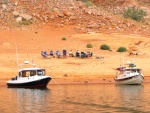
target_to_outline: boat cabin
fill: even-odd
[[[37,75],[40,76],[45,76],[46,74],[45,69],[41,68],[26,68],[18,71],[20,72],[18,73],[19,75],[19,77],[29,77]]]
[[[141,73],[141,69],[137,68],[127,68],[123,70],[127,73]]]
[[[118,70],[116,74],[119,75],[123,74],[128,75],[137,73],[141,73],[141,69],[139,68],[123,68],[125,69]]]
[[[136,65],[132,63],[131,63],[127,66],[129,67],[120,67],[115,70],[118,70],[120,74],[124,74],[125,72],[125,74],[134,73],[141,73],[141,69],[136,67]]]

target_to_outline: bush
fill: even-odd
[[[110,50],[110,47],[108,45],[104,44],[100,46],[100,49],[105,50]]]
[[[24,20],[19,22],[19,25],[30,25],[36,22],[36,20],[32,19],[30,20]]]
[[[117,51],[118,52],[126,52],[128,50],[124,47],[119,47]]]
[[[62,40],[66,40],[66,37],[63,37]]]
[[[93,6],[93,3],[90,1],[88,1],[85,3],[86,7]]]
[[[21,25],[31,25],[32,23],[32,21],[23,21],[18,23]]]
[[[93,48],[93,45],[91,44],[87,44],[87,46],[85,47],[89,48]]]
[[[123,14],[125,18],[130,18],[137,21],[141,21],[147,14],[147,12],[143,10],[136,7],[130,7],[126,10],[125,10]]]

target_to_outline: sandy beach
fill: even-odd
[[[1,64],[0,73],[1,71],[0,80],[0,85],[6,85],[6,81],[17,75],[18,68],[18,64],[22,63],[26,60],[33,61],[37,67],[42,67],[47,69],[47,75],[51,75],[53,79],[49,84],[70,84],[93,83],[114,83],[114,78],[116,75],[116,69],[122,62],[122,53],[116,52],[119,47],[125,47],[129,50],[133,45],[137,49],[138,53],[135,57],[135,62],[138,67],[142,68],[145,78],[144,82],[150,82],[150,70],[149,66],[150,62],[150,38],[138,35],[129,34],[121,33],[123,34],[117,33],[92,33],[86,34],[76,33],[73,29],[73,27],[69,26],[61,28],[52,28],[44,25],[42,29],[26,30],[0,30],[0,57],[1,61],[0,66]],[[55,52],[58,49],[61,53],[65,49],[68,53],[71,49],[75,55],[75,53],[77,50],[86,52],[89,51],[93,53],[92,58],[83,58],[85,59],[73,57],[61,58],[54,58],[46,59],[41,56],[41,51],[46,51],[49,53],[51,49]],[[131,63],[134,59],[134,55],[129,55],[129,51],[124,53],[125,61],[130,61]],[[100,49],[101,44],[105,44],[110,45],[111,51],[105,51]],[[88,48],[85,46],[89,43],[92,44],[94,48]],[[96,57],[103,57],[103,59],[96,59]],[[62,40],[62,37],[66,37],[66,40]],[[17,62],[18,58],[18,63]]]

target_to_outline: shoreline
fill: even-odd
[[[115,81],[113,80],[114,78],[105,79],[107,78],[101,78],[98,80],[92,79],[91,83],[89,78],[89,81],[82,81],[80,80],[79,82],[75,82],[74,79],[70,79],[66,80],[66,78],[64,79],[65,78],[61,79],[59,78],[57,79],[52,79],[48,85],[48,86],[53,85],[75,85],[90,84],[115,84]],[[0,86],[7,86],[7,80],[10,80],[8,79],[2,79],[4,80],[0,79]],[[149,83],[150,83],[150,76],[146,76],[145,75],[144,80],[142,84]]]

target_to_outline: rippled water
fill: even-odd
[[[121,85],[121,86],[113,84],[87,84],[85,85],[49,85],[47,89],[13,89],[2,86],[0,88],[0,112],[3,113],[86,113],[139,113],[146,113],[150,112],[150,84],[136,85]]]

